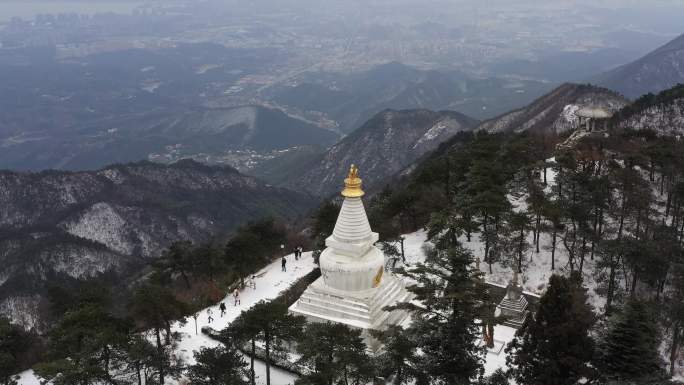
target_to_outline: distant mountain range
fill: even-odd
[[[600,75],[591,80],[592,82],[619,92],[630,98],[635,99],[646,93],[656,93],[670,88],[679,83],[684,83],[684,34],[637,60]]]
[[[228,150],[267,151],[285,149],[291,146],[314,145],[329,146],[337,141],[339,134],[277,109],[269,108],[253,96],[254,83],[241,84],[239,80],[267,71],[282,60],[275,49],[237,49],[209,43],[179,44],[170,47],[157,49],[133,49],[60,59],[53,48],[2,49],[0,57],[0,169],[37,170],[47,169],[92,170],[117,162],[128,162],[149,159],[149,155],[159,155],[162,161],[187,156],[221,157]]]
[[[276,86],[269,89],[266,96],[275,103],[299,111],[304,115],[318,116],[322,114],[339,125],[341,131],[350,132],[360,126],[379,111],[386,109],[408,109],[455,110],[476,118],[489,117],[523,106],[549,90],[551,85],[543,82],[497,78],[476,79],[455,71],[424,71],[395,62],[391,62],[360,73],[348,74],[312,72],[302,74],[294,84]]]
[[[509,112],[496,118],[485,121],[476,129],[492,132],[514,132],[527,131],[561,133],[576,128],[576,111],[583,107],[602,108],[612,112],[618,111],[630,102],[617,93],[607,89],[595,86],[566,83],[534,101],[526,107]]]
[[[459,132],[478,130],[497,132],[526,131],[563,133],[576,127],[574,112],[583,107],[601,107],[616,112],[614,122],[621,128],[650,128],[666,133],[679,133],[671,128],[684,126],[684,92],[680,86],[657,96],[641,98],[634,104],[608,89],[587,85],[564,84],[525,107],[482,123],[465,115],[453,111],[407,110],[384,110],[327,150],[305,145],[273,161],[269,167],[257,170],[272,182],[289,189],[271,186],[226,167],[210,167],[186,159],[168,166],[147,162],[111,166],[92,172],[47,171],[38,173],[0,171],[0,314],[10,315],[23,325],[38,325],[46,286],[50,282],[64,282],[93,277],[120,283],[139,272],[145,261],[153,259],[174,240],[187,239],[197,242],[224,235],[246,221],[268,215],[293,219],[305,214],[322,198],[337,195],[351,163],[359,166],[368,192],[378,191],[390,179],[409,172],[430,153]],[[205,133],[237,121],[244,123],[252,116],[248,108],[227,117],[210,113],[196,115]]]
[[[478,121],[459,113],[450,111],[435,112],[427,110],[386,110],[377,114],[358,129],[333,146],[324,154],[312,160],[283,181],[282,186],[307,192],[318,196],[325,197],[340,191],[341,184],[352,163],[360,167],[366,187],[379,190],[384,180],[412,164],[458,132],[472,130],[477,126]]]
[[[268,216],[293,219],[307,212],[317,203],[306,195],[270,186],[227,167],[210,167],[191,161],[183,161],[167,166],[147,162],[114,166],[91,172],[66,172],[50,171],[35,173],[0,172],[0,313],[28,327],[36,325],[40,319],[38,312],[47,285],[88,278],[96,278],[120,283],[140,269],[144,262],[157,257],[172,242],[177,240],[206,241],[213,237],[223,238],[241,224]]]
[[[0,153],[0,169],[33,170],[53,169],[92,170],[117,162],[122,163],[146,159],[169,162],[188,157],[206,162],[232,165],[246,171],[273,156],[269,151],[300,147],[328,147],[384,109],[407,109],[456,110],[476,118],[491,117],[522,106],[549,90],[552,85],[546,82],[504,78],[474,78],[455,71],[427,71],[396,63],[389,63],[355,73],[305,72],[279,79],[263,77],[282,65],[286,57],[278,49],[236,49],[208,43],[198,43],[155,49],[134,49],[61,59],[49,48],[3,50],[0,60]],[[254,159],[235,160],[227,151],[256,151]]]
[[[19,170],[54,169],[80,170],[102,167],[112,163],[138,161],[156,155],[159,161],[187,155],[206,154],[219,157],[224,151],[250,149],[260,151],[282,149],[302,145],[331,145],[340,137],[337,133],[289,116],[280,111],[256,106],[244,106],[231,108],[209,109],[186,109],[151,111],[143,115],[136,114],[132,116],[123,115],[73,131],[59,132],[42,131],[37,133],[29,131],[0,139],[0,167]]]

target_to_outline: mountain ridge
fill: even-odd
[[[342,132],[351,132],[371,118],[379,111],[386,109],[410,109],[453,110],[459,111],[478,119],[483,115],[490,116],[497,112],[504,112],[514,107],[520,106],[520,100],[530,98],[526,95],[538,95],[548,90],[548,84],[536,81],[526,81],[501,78],[472,78],[458,71],[421,70],[398,62],[389,62],[374,67],[369,70],[345,75],[320,72],[305,73],[286,86],[280,85],[269,90],[269,99],[276,104],[299,110],[304,114],[312,114],[317,117],[324,116],[328,119],[337,123]]]
[[[611,90],[591,85],[566,83],[547,93],[523,108],[517,109],[481,123],[477,130],[482,130],[490,132],[519,132],[523,131],[546,132],[556,134],[566,132],[575,128],[575,117],[574,112],[583,107],[600,108],[615,112],[628,104],[628,100]]]
[[[472,130],[478,121],[455,111],[443,111],[437,112],[424,109],[410,110],[394,110],[388,109],[379,113],[310,163],[306,172],[287,179],[283,186],[293,189],[298,189],[318,196],[325,197],[333,194],[339,190],[340,184],[352,163],[359,167],[366,185],[375,187],[385,179],[402,170],[458,132]]]
[[[670,89],[663,91],[656,95],[650,93],[643,96],[638,99],[632,104],[624,108],[616,113],[611,120],[611,123],[618,128],[624,130],[650,130],[659,135],[664,135],[676,137],[680,136],[684,134],[684,84],[680,84]]]
[[[58,171],[28,172],[0,171],[0,287],[0,313],[13,318],[24,317],[19,324],[40,327],[41,315],[35,313],[44,299],[45,290],[48,284],[91,278],[123,280],[157,257],[172,241],[187,240],[197,243],[224,237],[243,223],[269,216],[280,218],[295,218],[305,214],[316,203],[309,196],[269,185],[227,167],[209,166],[186,160],[170,165],[142,162],[109,166],[95,171],[80,172]]]
[[[596,76],[591,81],[619,92],[630,98],[635,99],[647,93],[656,93],[670,88],[679,83],[684,83],[684,33],[664,45],[656,49],[637,60]]]

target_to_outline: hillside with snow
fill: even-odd
[[[539,133],[560,134],[573,130],[577,128],[577,120],[575,112],[581,108],[599,108],[612,112],[618,111],[629,103],[627,99],[608,89],[587,85],[566,83],[545,95],[539,98],[529,105],[483,122],[477,129],[489,132],[522,132],[527,131]]]
[[[638,111],[625,118],[621,119],[617,125],[621,129],[645,130],[652,130],[661,135],[680,137],[684,134],[684,96],[670,101],[649,106]]]
[[[272,216],[278,218],[294,218],[307,212],[314,203],[305,195],[271,186],[226,167],[209,167],[190,161],[184,161],[168,166],[145,163],[111,166],[98,171],[73,173],[63,172],[24,173],[5,171],[0,172],[0,293],[0,313],[27,329],[35,327],[43,329],[41,309],[45,309],[45,294],[47,285],[68,285],[75,280],[98,278],[114,286],[124,286],[175,240],[188,240],[198,244],[214,237],[224,237],[248,220]]]
[[[614,69],[595,77],[592,81],[620,92],[630,98],[637,98],[644,94],[660,92],[674,86],[679,83],[684,83],[684,35],[681,35],[668,43],[658,48],[637,60]]]
[[[358,129],[330,148],[321,156],[302,168],[306,171],[295,174],[284,183],[284,187],[306,192],[319,196],[326,197],[339,190],[339,185],[346,175],[351,164],[358,166],[363,171],[365,184],[372,186],[381,186],[384,181],[413,163],[459,132],[472,130],[476,126],[477,121],[462,114],[450,111],[436,112],[425,110],[386,110],[377,114]]]

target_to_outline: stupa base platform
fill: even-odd
[[[385,330],[391,325],[400,325],[409,318],[408,312],[397,310],[390,312],[383,310],[384,307],[411,300],[412,296],[406,289],[403,281],[387,273],[377,288],[355,292],[337,290],[326,286],[322,277],[310,285],[302,295],[289,309],[291,314],[303,316],[310,322],[327,322],[344,324],[350,327],[362,330],[364,340],[370,351],[376,352],[381,344],[371,336],[370,330]]]
[[[507,293],[500,303],[497,307],[496,315],[504,317],[503,325],[517,329],[521,328],[529,315],[528,307],[528,303],[525,297],[522,293],[522,287],[517,282],[517,274],[515,274],[513,279],[507,287]]]

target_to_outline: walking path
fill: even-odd
[[[235,320],[241,312],[250,308],[260,301],[275,299],[283,291],[287,289],[298,280],[308,274],[316,267],[310,252],[304,252],[299,260],[295,260],[293,253],[287,256],[287,272],[281,272],[281,258],[277,259],[269,265],[255,274],[256,289],[247,287],[240,291],[240,297],[241,305],[235,306],[232,292],[228,292],[223,300],[226,307],[226,312],[222,318],[219,307],[220,303],[198,312],[197,325],[198,334],[195,334],[195,322],[192,316],[186,317],[185,326],[176,321],[172,327],[173,332],[180,332],[180,339],[178,343],[177,352],[183,359],[185,363],[190,365],[195,363],[193,352],[203,347],[212,347],[217,346],[218,342],[202,334],[200,329],[205,326],[209,326],[216,330],[222,330]],[[275,368],[271,368],[271,385],[289,385],[294,383],[296,376],[288,372]],[[40,385],[40,381],[31,370],[20,373],[19,385]],[[254,364],[258,384],[265,384],[265,366],[260,360]],[[209,323],[207,310],[212,309],[213,322]],[[178,384],[177,382],[168,380],[166,384],[173,385]]]

